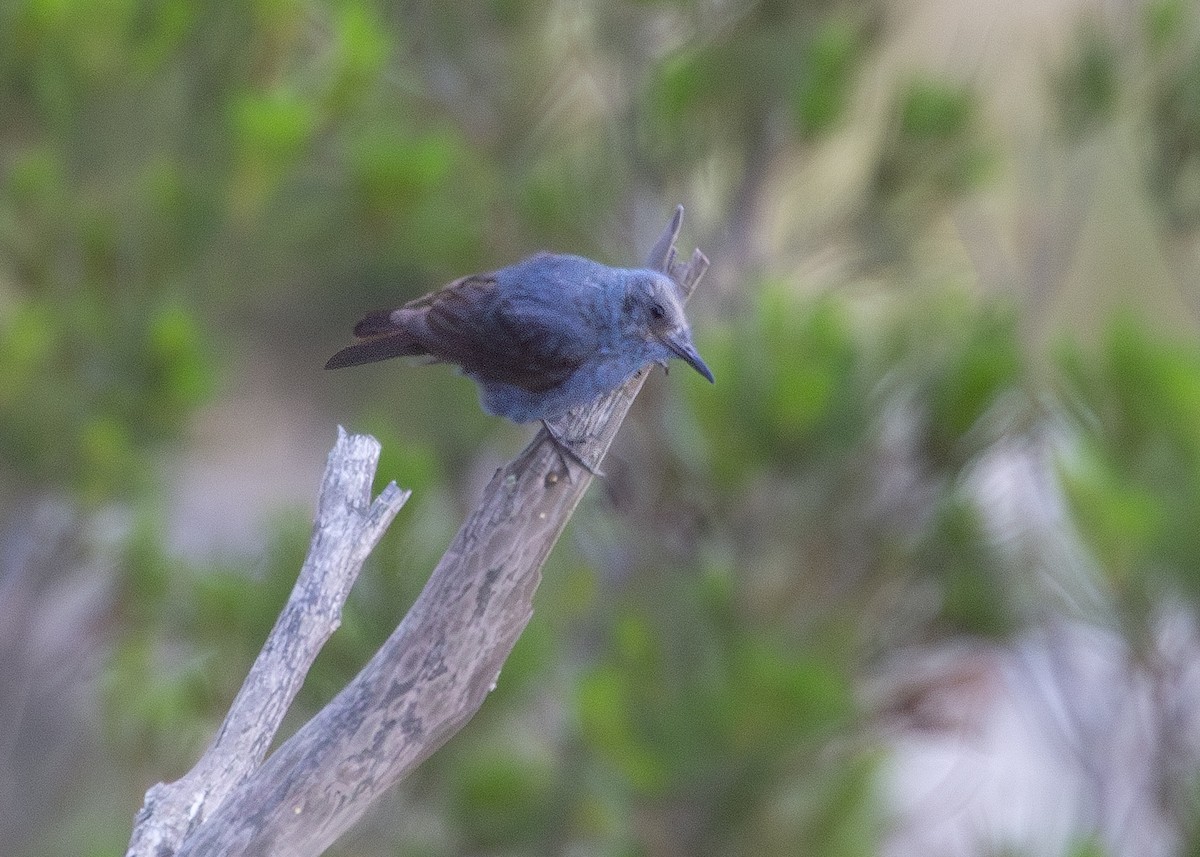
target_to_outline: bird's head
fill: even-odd
[[[621,326],[625,335],[648,345],[655,361],[664,364],[673,356],[682,359],[710,382],[714,381],[713,374],[698,353],[693,343],[690,328],[684,313],[679,289],[672,280],[663,274],[647,270],[629,271],[621,308]]]

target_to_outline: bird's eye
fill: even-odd
[[[666,313],[664,308],[661,304],[657,302],[651,305],[650,312],[651,316],[656,320],[660,320],[664,318]]]

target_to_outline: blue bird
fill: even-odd
[[[518,423],[540,420],[557,446],[589,469],[550,421],[619,387],[641,368],[679,357],[712,383],[713,375],[695,348],[678,289],[670,278],[654,270],[613,268],[579,256],[542,253],[491,273],[468,276],[395,309],[373,311],[353,328],[360,341],[337,352],[326,364],[327,370],[403,356],[428,355],[436,362],[454,363],[478,385],[484,410]]]

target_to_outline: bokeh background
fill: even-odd
[[[715,387],[685,371],[654,375],[547,568],[534,617],[479,716],[332,850],[335,855],[833,855],[1163,855],[1200,853],[1200,16],[1191,0],[689,0],[417,3],[368,0],[0,0],[0,855],[119,854],[147,786],[185,773],[206,744],[286,596],[304,555],[321,468],[339,423],[384,442],[380,475],[415,492],[368,565],[285,730],[326,702],[397,624],[484,482],[532,433],[480,413],[472,385],[447,369],[388,364],[332,374],[320,369],[361,313],[546,248],[619,264],[641,260],[677,202],[688,207],[681,249],[701,246],[715,262],[689,309]]]

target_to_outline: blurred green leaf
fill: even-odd
[[[860,418],[864,404],[855,346],[843,307],[834,299],[825,299],[806,307],[780,289],[769,286],[760,293],[757,315],[743,317],[735,327],[711,336],[701,332],[700,348],[720,382],[713,388],[689,388],[692,403],[714,453],[709,466],[723,482],[751,477],[754,466],[798,465],[818,454],[836,454],[852,446],[863,426]]]
[[[1189,5],[1187,0],[1154,0],[1144,6],[1144,23],[1147,40],[1153,54],[1158,54],[1175,44],[1185,32],[1188,24]]]
[[[365,89],[375,83],[384,68],[391,50],[391,39],[377,13],[370,4],[363,2],[343,2],[337,10],[333,22],[336,33],[327,101],[336,108],[349,108]]]
[[[913,140],[933,142],[959,139],[969,131],[975,112],[974,95],[965,88],[934,79],[921,79],[913,82],[904,92],[900,100],[899,127],[902,135]]]
[[[1192,593],[1200,593],[1200,546],[1192,536],[1200,526],[1200,351],[1195,344],[1153,334],[1144,323],[1128,314],[1114,321],[1100,355],[1089,359],[1076,348],[1065,348],[1059,360],[1065,365],[1076,421],[1083,431],[1076,447],[1061,463],[1064,481],[1075,514],[1099,562],[1119,589],[1140,603],[1154,587],[1168,580]]]
[[[927,387],[929,414],[930,451],[937,457],[949,456],[963,459],[968,449],[963,446],[987,414],[993,413],[1006,394],[1019,389],[1023,380],[1023,363],[1015,313],[1008,309],[997,306],[989,308],[969,323],[973,326],[965,334],[943,344],[947,349],[936,362],[919,368],[925,375],[923,382]]]
[[[520,754],[514,746],[506,750],[494,749],[482,750],[466,761],[456,773],[457,782],[453,785],[451,811],[468,839],[472,850],[510,848],[526,844],[537,839],[545,824],[543,809],[553,798],[552,772],[545,762],[530,754]]]
[[[376,209],[409,206],[446,180],[453,170],[462,164],[465,154],[460,140],[448,131],[435,132],[414,138],[403,135],[396,128],[383,128],[356,141],[352,157],[355,178],[368,205]]]
[[[1120,75],[1118,51],[1108,35],[1097,25],[1081,27],[1072,56],[1052,77],[1052,84],[1058,107],[1058,120],[1069,134],[1077,135],[1088,132],[1112,116],[1119,100],[1120,90]]]
[[[999,637],[1017,629],[1019,616],[1012,599],[1013,588],[1005,584],[1005,567],[991,546],[991,541],[983,526],[979,511],[970,497],[951,496],[946,498],[928,527],[914,557],[913,565],[932,574],[940,585],[941,594],[938,617],[952,633],[963,633],[981,637]]]
[[[827,130],[842,117],[848,106],[852,88],[852,77],[861,61],[862,46],[860,34],[848,21],[834,20],[826,23],[814,36],[808,49],[807,70],[795,91],[794,102],[801,129],[805,134],[816,135]]]
[[[1146,150],[1148,183],[1154,198],[1169,221],[1177,229],[1191,230],[1200,225],[1200,97],[1200,47],[1188,44],[1167,61],[1163,61],[1161,73],[1147,99],[1149,105],[1148,132],[1151,144]]]
[[[296,157],[310,141],[319,121],[315,108],[296,94],[285,90],[270,92],[248,92],[233,107],[234,132],[239,146],[249,157],[276,165]]]

